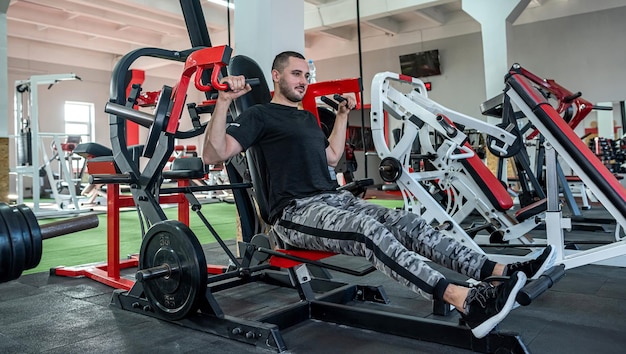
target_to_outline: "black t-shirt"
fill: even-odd
[[[326,191],[335,191],[338,184],[330,177],[325,150],[329,143],[319,126],[314,115],[308,111],[272,103],[256,105],[246,110],[232,123],[227,128],[227,133],[237,140],[245,150],[254,144],[258,145],[265,160],[268,178],[269,208],[270,221],[274,221],[291,200],[317,194]]]

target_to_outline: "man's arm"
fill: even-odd
[[[202,153],[202,158],[205,164],[216,164],[226,160],[242,151],[242,147],[237,140],[226,133],[226,121],[229,108],[233,100],[243,95],[251,90],[250,85],[246,84],[244,76],[237,76],[233,77],[226,77],[221,81],[228,84],[231,90],[227,91],[219,91],[218,98],[213,113],[207,126]]]
[[[335,119],[333,129],[328,139],[329,141],[329,145],[326,149],[326,155],[329,166],[335,167],[341,158],[345,150],[346,132],[348,120],[348,115],[351,109],[355,107],[356,102],[354,98],[350,96],[342,96],[347,100],[340,102]]]

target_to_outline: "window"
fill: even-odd
[[[65,101],[65,115],[64,119],[65,123],[65,133],[68,135],[81,137],[81,142],[90,142],[94,140],[94,129],[93,124],[95,112],[93,103],[81,102]]]

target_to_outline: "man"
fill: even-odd
[[[549,246],[536,260],[508,265],[494,263],[485,256],[462,245],[455,239],[440,233],[428,225],[419,216],[403,210],[391,210],[354,197],[350,192],[336,192],[337,183],[331,179],[328,168],[337,164],[344,150],[348,114],[355,105],[355,99],[349,96],[340,103],[331,135],[326,139],[311,112],[297,109],[307,89],[309,72],[307,61],[300,53],[284,52],[275,57],[271,74],[274,85],[274,94],[271,103],[253,106],[241,114],[233,124],[226,126],[227,110],[232,101],[252,90],[242,76],[224,78],[232,90],[220,92],[205,136],[203,159],[207,165],[228,159],[253,145],[258,145],[265,159],[268,173],[270,218],[276,232],[285,243],[297,247],[366,257],[379,270],[418,293],[424,293],[455,306],[476,337],[483,338],[514,308],[516,295],[529,278],[536,278],[554,263],[554,250]],[[450,284],[442,274],[428,266],[418,255],[426,257],[439,264],[478,280],[494,275],[508,275],[510,279],[497,285],[484,282],[471,288]]]

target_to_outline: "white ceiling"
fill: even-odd
[[[77,73],[83,68],[111,71],[118,59],[131,50],[142,47],[155,47],[176,50],[188,49],[190,45],[179,2],[175,0],[11,0],[7,12],[8,58],[66,65],[76,68]],[[367,51],[460,35],[480,31],[479,24],[461,10],[461,0],[360,0],[362,50]],[[356,18],[356,0],[305,0],[305,44],[307,56],[319,59],[356,53],[358,49]],[[623,0],[532,0],[514,24],[525,23],[613,8],[626,5]],[[225,7],[200,0],[213,45],[228,43],[228,17]],[[178,77],[179,68],[173,70],[163,61],[142,59],[139,65],[153,75],[167,77]],[[230,19],[233,29],[234,15],[231,10]]]

